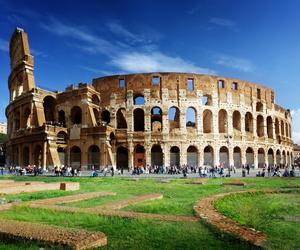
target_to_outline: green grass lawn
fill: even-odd
[[[216,201],[215,205],[217,209],[227,216],[240,223],[249,227],[254,228],[263,232],[267,235],[268,239],[266,244],[266,248],[271,249],[299,249],[300,245],[300,189],[287,193],[254,193],[238,194],[224,198],[220,200]]]
[[[9,211],[0,213],[0,218],[4,218],[44,223],[66,227],[79,228],[104,232],[108,238],[108,245],[101,249],[254,249],[248,244],[226,234],[222,234],[201,222],[166,222],[149,220],[117,218],[91,215],[80,213],[75,214],[60,212],[54,212],[50,210],[35,209],[22,206]],[[19,199],[26,201],[92,191],[108,191],[117,192],[116,196],[110,196],[67,204],[68,206],[83,207],[91,207],[118,200],[129,198],[137,195],[153,193],[163,193],[163,199],[145,202],[124,208],[124,210],[151,213],[186,215],[194,215],[193,207],[197,200],[216,193],[251,189],[282,188],[300,186],[300,179],[260,178],[254,178],[242,179],[248,184],[244,186],[222,186],[223,179],[210,179],[206,185],[187,184],[191,180],[177,179],[167,183],[162,183],[155,179],[141,179],[137,181],[130,181],[126,178],[87,178],[21,177],[14,177],[18,181],[70,181],[79,181],[81,186],[80,191],[67,192],[59,191],[36,192],[36,193],[5,196],[7,200]],[[297,215],[297,211],[292,212],[285,207],[280,213],[282,226],[293,233],[298,233],[297,228],[297,222],[287,222],[285,216]],[[25,243],[9,244],[0,243],[0,249],[38,249],[38,245]],[[233,214],[240,214],[240,218],[245,221],[252,213],[248,214],[236,209],[245,201],[236,196],[236,200],[228,203],[232,205]],[[294,242],[285,243],[286,234],[279,234],[276,239],[277,244],[285,249],[294,249]],[[278,200],[278,206],[286,204],[287,200],[294,200],[299,208],[299,193],[289,193],[296,198],[284,200],[279,194],[273,199]],[[253,196],[253,202],[249,199],[247,205],[256,207],[261,196]],[[265,233],[273,240],[272,230],[268,229]],[[274,245],[268,240],[267,247],[271,249]],[[255,226],[256,229],[264,230]]]

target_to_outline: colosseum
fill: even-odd
[[[264,86],[236,79],[201,74],[185,73],[148,73],[106,76],[94,79],[91,84],[83,83],[68,86],[63,92],[51,91],[39,87],[35,84],[34,73],[34,60],[30,52],[27,34],[19,28],[13,33],[10,43],[11,72],[8,81],[10,101],[6,109],[8,123],[7,164],[14,166],[36,165],[44,168],[63,165],[67,165],[84,170],[109,165],[121,169],[153,165],[163,166],[184,165],[219,165],[239,167],[246,163],[256,168],[267,165],[290,164],[293,158],[293,151],[291,135],[291,112],[275,103],[275,94],[273,90]]]

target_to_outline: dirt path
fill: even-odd
[[[199,217],[209,223],[221,230],[236,235],[245,240],[257,246],[262,246],[266,239],[266,235],[261,232],[255,230],[241,225],[237,223],[231,219],[223,215],[216,210],[214,206],[215,201],[229,195],[240,193],[253,192],[257,192],[255,189],[250,191],[243,191],[226,193],[218,194],[205,198],[197,202],[196,207],[195,205],[194,210]]]
[[[26,240],[42,242],[50,245],[66,247],[77,250],[88,249],[103,246],[107,244],[107,238],[105,234],[100,232],[92,232],[84,230],[64,228],[42,224],[9,220],[4,220],[0,219],[0,237],[9,240],[13,240],[17,239],[22,240]]]

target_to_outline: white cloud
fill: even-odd
[[[293,119],[292,134],[293,140],[295,143],[300,144],[300,107],[299,109],[293,110],[291,110],[291,114]]]
[[[51,18],[49,23],[41,25],[43,28],[57,35],[64,37],[73,38],[71,44],[77,48],[89,53],[97,53],[102,54],[108,57],[107,65],[113,66],[117,72],[129,73],[138,72],[152,72],[157,71],[164,72],[168,71],[175,72],[191,72],[200,73],[215,74],[216,71],[200,67],[178,56],[172,57],[160,51],[157,45],[152,42],[154,41],[145,37],[134,33],[126,29],[118,23],[111,23],[107,24],[109,31],[115,35],[120,35],[124,41],[115,39],[110,41],[90,32],[82,27],[73,26],[67,25],[54,18]],[[104,72],[103,70],[90,67],[86,67],[83,69],[94,72]]]
[[[167,72],[190,72],[199,73],[216,74],[216,72],[212,70],[206,68],[202,68],[197,66],[192,63],[185,60],[180,57],[171,57],[160,52],[155,51],[148,53],[141,53],[137,52],[131,53],[124,53],[116,57],[112,58],[110,64],[117,67],[123,71],[131,73],[138,72],[154,72],[158,71]]]
[[[9,50],[9,46],[8,42],[0,38],[0,51],[8,52]]]
[[[234,57],[230,56],[219,56],[217,59],[216,63],[220,65],[222,65],[226,67],[235,69],[239,71],[246,72],[252,72],[254,71],[254,67],[252,63],[248,60],[241,58]]]
[[[228,19],[215,17],[211,17],[213,18],[210,18],[209,23],[214,25],[224,27],[230,29],[237,30],[237,26],[236,22],[233,21]]]

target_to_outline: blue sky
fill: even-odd
[[[294,140],[300,143],[300,104],[298,100],[297,86],[300,79],[300,31],[300,1],[271,1],[266,0],[238,1],[223,0],[193,1],[127,1],[121,0],[83,1],[8,1],[0,0],[0,112],[0,122],[5,120],[5,108],[8,102],[7,78],[9,74],[8,41],[15,27],[21,27],[28,33],[32,53],[35,57],[35,76],[37,85],[51,89],[63,90],[69,83],[90,82],[94,78],[109,74],[158,71],[180,71],[215,74],[230,77],[234,77],[263,84],[274,89],[276,94],[276,103],[292,110],[294,117]]]

